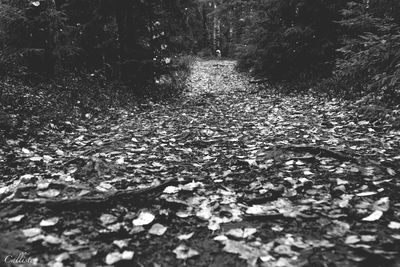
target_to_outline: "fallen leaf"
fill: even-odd
[[[364,242],[372,242],[376,241],[377,237],[372,235],[362,235],[361,237],[361,241]]]
[[[178,187],[173,186],[169,186],[165,188],[163,192],[163,193],[170,194],[174,194],[180,191],[180,188]]]
[[[176,258],[178,259],[182,259],[185,260],[199,255],[199,252],[186,246],[182,244],[172,251],[176,254]]]
[[[10,222],[19,222],[26,216],[24,215],[19,215],[14,217],[8,218],[9,223]]]
[[[121,165],[122,165],[126,162],[125,161],[124,157],[120,157],[116,160],[116,164]]]
[[[254,247],[247,244],[243,241],[238,241],[227,239],[221,238],[218,241],[222,242],[225,245],[223,249],[224,251],[229,253],[238,254],[240,258],[246,260],[249,266],[258,266],[256,265],[258,258],[263,257],[269,255],[268,251],[269,253],[270,248],[264,247],[263,246],[259,247]]]
[[[382,211],[378,210],[374,211],[373,213],[366,217],[361,220],[365,221],[376,221],[380,219],[382,217],[383,213]]]
[[[330,225],[328,232],[327,230],[327,235],[333,237],[341,237],[345,235],[350,229],[350,225],[347,223],[339,221],[334,221],[332,225]]]
[[[398,222],[391,221],[388,226],[390,229],[399,230],[400,228],[400,223]]]
[[[274,252],[278,254],[288,256],[290,257],[297,256],[299,253],[292,250],[290,245],[280,245],[274,248]]]
[[[161,224],[155,223],[157,224],[152,225],[152,226],[149,231],[150,234],[161,236],[167,231],[167,227],[166,227]]]
[[[257,229],[255,228],[248,228],[242,229],[238,228],[236,229],[232,229],[227,232],[226,235],[229,236],[233,237],[237,239],[245,239],[250,237],[257,232]]]
[[[373,207],[375,210],[379,210],[384,212],[388,211],[390,206],[389,197],[384,197],[380,199],[373,204]]]
[[[131,239],[125,239],[123,240],[114,240],[113,243],[115,245],[119,248],[122,249],[128,246],[129,240]]]
[[[100,218],[100,222],[101,221],[103,225],[108,225],[113,223],[117,221],[117,217],[113,216],[115,215],[107,214],[102,214]]]
[[[43,240],[45,243],[53,245],[57,245],[61,244],[63,240],[60,238],[56,236],[52,235],[48,235],[44,237]]]
[[[190,217],[192,215],[190,211],[178,211],[176,214],[177,217],[184,218]]]
[[[110,183],[106,182],[101,182],[97,187],[96,185],[96,190],[100,191],[101,192],[107,192],[113,189],[113,187]]]
[[[58,223],[59,219],[58,217],[52,217],[54,218],[44,219],[42,220],[39,225],[42,227],[48,227],[56,225]]]
[[[395,176],[397,174],[396,171],[395,171],[391,168],[387,168],[387,173],[392,176]]]
[[[37,194],[38,196],[48,198],[53,198],[59,196],[61,192],[59,190],[53,189],[48,189],[50,190],[42,191],[38,191]]]
[[[345,243],[348,244],[354,244],[360,242],[360,238],[356,235],[350,235],[352,236],[347,236],[345,240]]]
[[[194,232],[191,232],[193,233],[179,235],[177,238],[180,240],[187,240],[191,238],[192,236],[193,238]]]
[[[134,255],[134,252],[132,251],[124,251],[123,253],[115,252],[110,253],[107,255],[105,260],[106,264],[111,265],[116,263],[122,260],[132,260]]]
[[[399,240],[400,240],[400,234],[393,234],[395,235],[391,235],[394,239]]]
[[[376,192],[364,192],[356,194],[356,196],[363,197],[375,195],[378,193]]]
[[[339,178],[336,179],[337,185],[344,185],[349,184],[349,182],[345,180],[343,180]]]
[[[203,206],[196,214],[196,216],[200,219],[205,220],[203,221],[207,221],[212,217],[212,213],[210,208],[209,207],[205,207]]]
[[[36,236],[40,234],[42,230],[39,228],[30,228],[28,229],[23,229],[22,231],[25,237],[32,237]]]
[[[141,226],[150,224],[155,218],[155,217],[152,213],[148,212],[141,212],[138,217],[138,218],[133,220],[132,222],[134,226]]]
[[[196,188],[203,186],[204,186],[204,184],[200,182],[196,182],[192,181],[191,183],[186,184],[181,187],[182,190],[187,191],[192,191]]]

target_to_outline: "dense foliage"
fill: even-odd
[[[338,25],[334,24],[339,17],[339,11],[343,4],[339,1],[334,1],[320,0],[316,1],[300,0],[283,1],[275,0],[261,1],[258,8],[253,13],[253,22],[249,27],[253,29],[251,35],[249,35],[247,48],[243,51],[239,67],[246,69],[252,69],[255,74],[266,76],[274,80],[289,80],[297,78],[301,76],[312,74],[325,75],[332,69],[333,63],[336,53],[338,34]]]
[[[346,33],[343,40],[343,45],[340,51],[344,57],[337,59],[337,66],[333,77],[342,84],[346,86],[349,92],[361,95],[370,94],[385,102],[395,104],[398,100],[400,96],[399,84],[400,74],[400,27],[393,20],[386,16],[378,17],[382,7],[378,6],[378,12],[374,13],[374,9],[370,7],[366,8],[363,4],[350,3],[348,9],[343,11],[343,20],[341,21]]]
[[[384,0],[356,1],[338,1],[320,0],[316,1],[300,0],[281,1],[277,0],[264,0],[253,4],[253,9],[249,15],[251,23],[245,26],[249,34],[244,36],[242,40],[245,45],[241,50],[239,68],[252,71],[256,75],[266,77],[272,81],[285,82],[290,90],[314,88],[332,95],[350,97],[369,95],[381,100],[394,104],[399,97],[398,81],[400,72],[399,57],[399,33],[400,5],[398,1]]]
[[[2,24],[0,32],[2,42],[0,49],[0,66],[2,74],[38,75],[48,77],[56,75],[66,71],[91,73],[102,70],[108,78],[119,79],[139,93],[143,93],[149,85],[153,85],[165,75],[170,75],[173,71],[173,49],[168,48],[170,44],[174,42],[175,34],[183,34],[173,29],[178,28],[184,23],[180,20],[172,20],[171,18],[178,17],[184,8],[179,1],[119,1],[115,3],[107,0],[66,0],[52,1],[48,0],[25,2],[10,0],[5,0],[0,3]]]

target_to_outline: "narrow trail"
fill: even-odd
[[[399,174],[400,170],[400,134],[358,119],[356,114],[346,105],[337,101],[323,102],[310,96],[280,97],[267,92],[260,92],[248,83],[248,78],[236,72],[233,61],[197,61],[187,85],[190,89],[175,105],[153,105],[139,113],[123,113],[116,119],[101,120],[77,132],[65,133],[49,138],[47,143],[27,151],[28,172],[2,187],[1,195],[2,219],[0,227],[5,233],[0,244],[2,254],[26,251],[43,266],[98,266],[115,262],[120,266],[389,266],[399,266],[400,236]],[[134,194],[87,206],[86,200],[99,199],[131,189]],[[49,143],[63,143],[62,153],[52,148]],[[76,199],[68,208],[62,205],[64,199]]]

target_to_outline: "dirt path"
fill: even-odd
[[[96,120],[73,131],[54,131],[54,135],[40,141],[20,143],[2,154],[4,179],[0,193],[2,239],[0,243],[1,258],[25,252],[42,266],[98,266],[116,262],[117,266],[377,266],[399,266],[400,230],[399,174],[400,170],[400,133],[359,119],[347,105],[334,101],[322,103],[310,96],[279,97],[249,86],[248,79],[234,71],[234,61],[198,61],[194,66],[187,94],[175,105],[152,105],[138,113],[120,112],[118,116]],[[9,161],[7,153],[17,153],[25,155]],[[8,140],[10,147],[19,140]]]

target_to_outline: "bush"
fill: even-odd
[[[252,30],[247,43],[240,57],[238,68],[246,70],[251,70],[255,75],[264,76],[276,81],[314,78],[316,76],[328,76],[331,72],[336,54],[338,31],[338,27],[335,22],[339,17],[339,10],[342,5],[340,0],[334,4],[326,0],[309,1],[305,0],[292,0],[288,1],[272,0],[264,3],[259,13],[255,15],[254,23],[250,26]]]
[[[347,18],[341,22],[349,34],[344,39],[344,46],[338,50],[342,53],[342,58],[339,58],[336,63],[336,67],[333,79],[346,86],[347,90],[346,94],[356,96],[373,95],[378,99],[389,104],[400,104],[400,27],[389,20],[377,18],[370,14],[366,13],[360,12],[360,6],[353,3],[350,10],[346,10]]]

